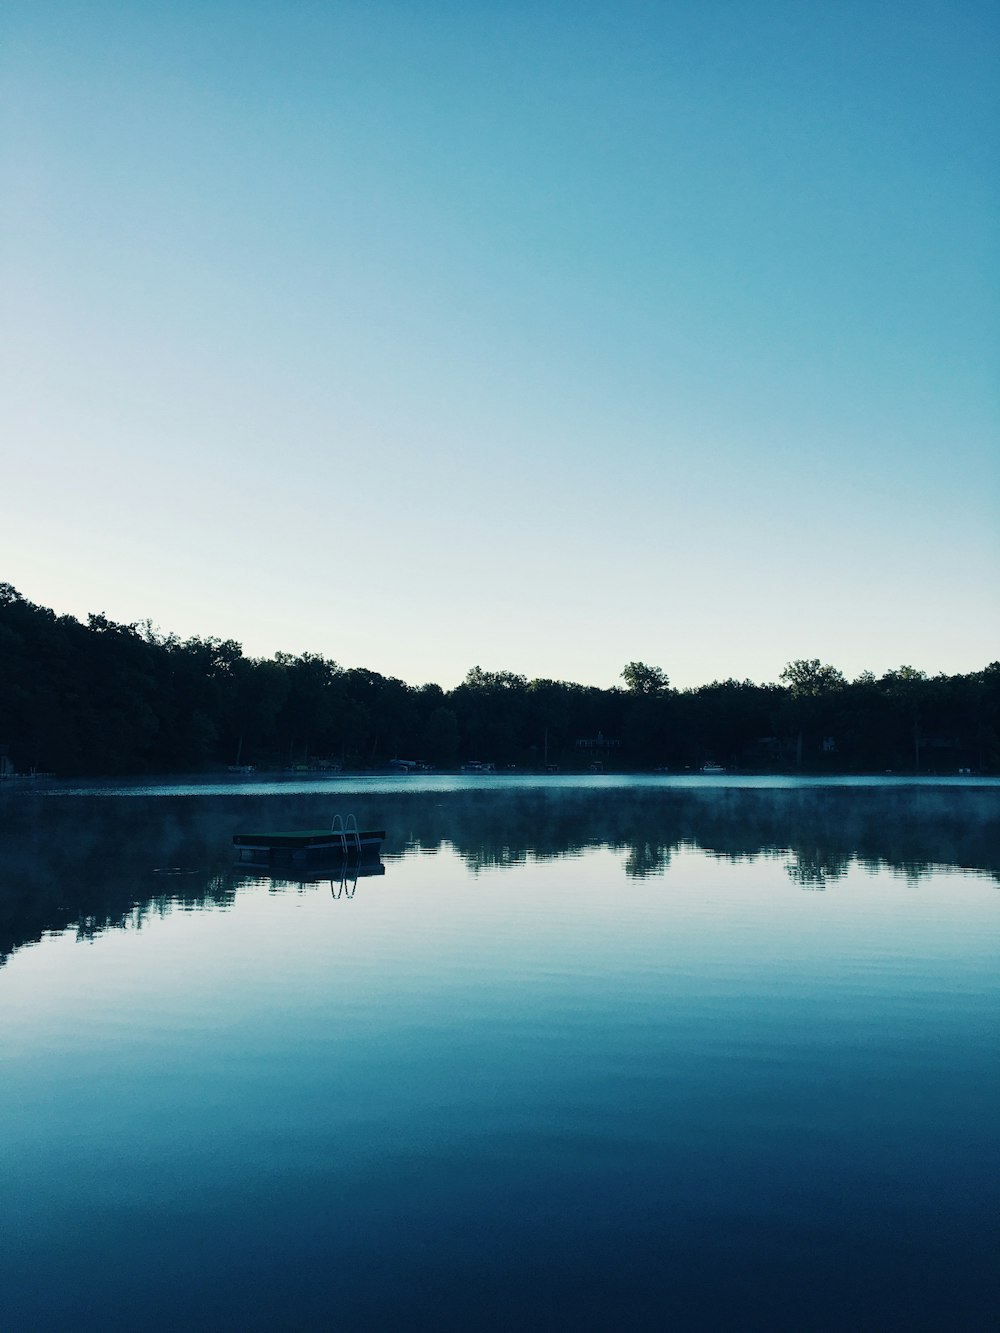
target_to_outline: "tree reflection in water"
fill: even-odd
[[[789,877],[802,888],[821,892],[830,884],[845,877],[857,857],[822,847],[801,847],[794,851],[792,860],[785,866]]]
[[[842,879],[853,865],[895,871],[915,882],[942,866],[981,871],[1000,879],[1000,839],[997,832],[1000,788],[983,786],[688,787],[639,785],[632,787],[504,786],[425,790],[399,788],[338,795],[337,802],[351,804],[361,824],[388,830],[382,854],[390,865],[415,852],[455,851],[473,874],[516,867],[604,847],[622,853],[624,875],[635,880],[668,873],[674,852],[692,847],[729,861],[781,858],[793,883],[805,889],[824,889]],[[49,932],[73,929],[85,940],[111,928],[141,928],[144,922],[173,910],[227,909],[239,889],[261,881],[261,873],[231,864],[231,834],[249,821],[283,827],[325,824],[335,798],[329,792],[254,796],[252,787],[239,795],[57,795],[5,792],[0,795],[0,961]],[[271,888],[304,890],[328,882],[335,897],[353,897],[354,886],[328,868],[325,874],[270,878]]]

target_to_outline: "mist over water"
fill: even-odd
[[[7,1220],[0,1316],[7,1325],[54,1327],[515,1327],[980,1328],[995,1311],[1000,1047],[998,786],[989,784],[429,779],[354,783],[98,788],[0,794],[0,1100]],[[233,864],[231,838],[238,829],[325,826],[337,810],[386,831],[380,875],[287,869],[272,877]]]

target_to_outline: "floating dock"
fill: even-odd
[[[359,830],[352,815],[344,824],[338,815],[332,828],[238,833],[233,835],[238,861],[257,865],[326,864],[369,864],[379,861],[381,845],[385,838],[385,830]]]

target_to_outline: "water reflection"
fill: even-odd
[[[536,787],[442,791],[381,791],[358,793],[355,812],[362,825],[387,829],[383,855],[390,864],[414,853],[454,849],[474,875],[605,847],[621,852],[624,876],[638,880],[668,873],[674,851],[689,846],[730,861],[780,857],[786,862],[790,881],[807,891],[832,887],[854,865],[889,869],[915,882],[942,866],[978,871],[1000,880],[997,822],[1000,787],[829,787],[660,789],[639,785],[633,788],[556,790]],[[231,833],[250,821],[264,819],[278,827],[329,823],[328,795],[255,795],[249,791],[239,795],[50,796],[30,793],[4,794],[0,813],[0,960],[46,933],[74,929],[82,940],[114,927],[140,927],[146,919],[177,909],[227,908],[237,891],[262,882],[261,868],[232,865]],[[335,896],[352,896],[355,887],[335,868],[273,876],[266,882],[279,889],[329,882]],[[381,862],[367,873],[384,873]]]
[[[294,874],[287,868],[276,868],[266,862],[255,865],[244,858],[235,863],[229,884],[233,891],[256,886],[265,886],[277,891],[292,890],[301,892],[328,884],[333,898],[353,898],[359,879],[384,876],[386,868],[382,860],[365,862],[345,861],[341,858],[334,861],[295,868]]]
[[[820,890],[846,876],[856,858],[845,853],[835,854],[821,847],[799,847],[786,866],[789,877],[803,889]],[[917,869],[916,876],[928,873],[929,868],[926,864]]]

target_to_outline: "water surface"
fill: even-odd
[[[995,1321],[1000,1087],[1000,857],[996,785],[599,780],[542,782],[436,779],[350,783],[107,786],[0,794],[0,1157],[4,1186],[0,1321],[12,1327],[483,1328],[987,1328]],[[228,840],[237,828],[321,823],[336,809],[387,830],[383,876],[268,879],[232,867]]]

